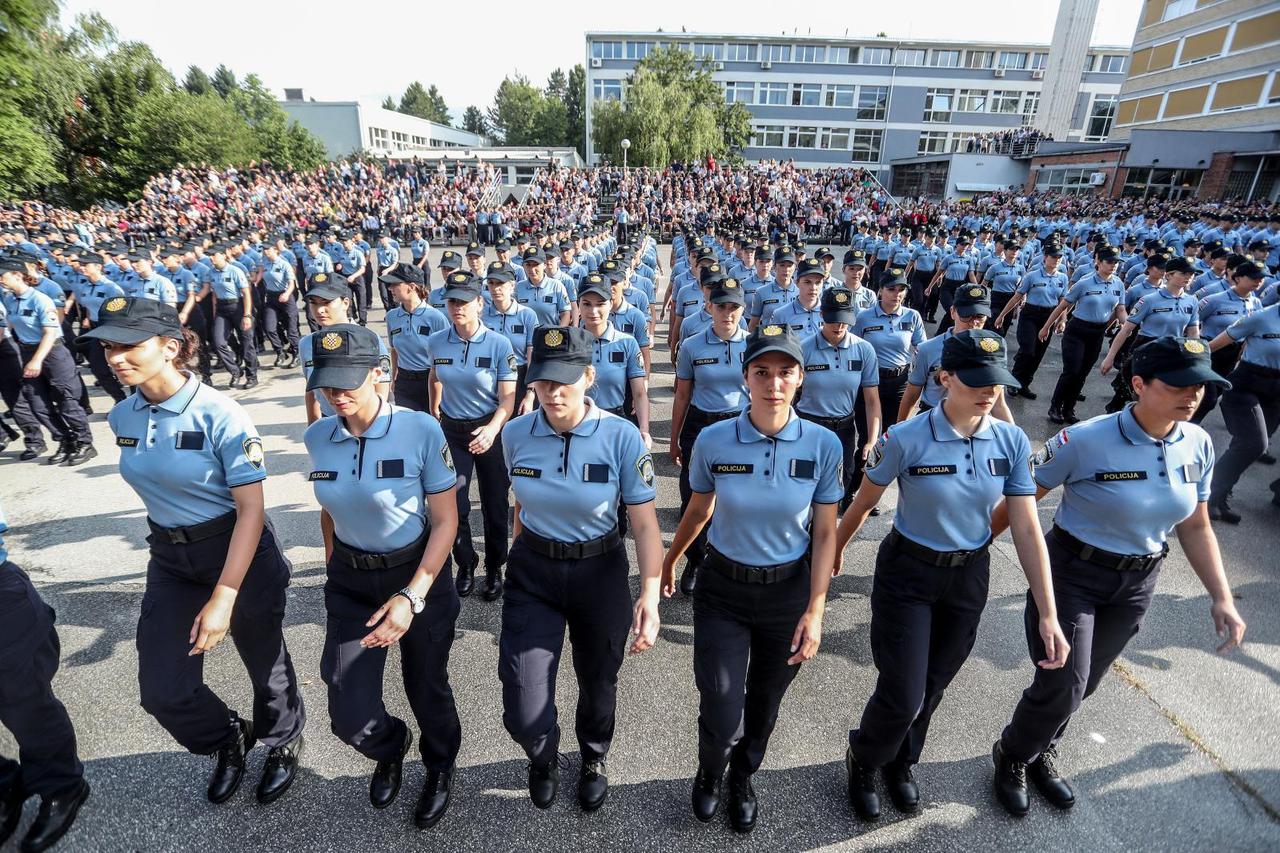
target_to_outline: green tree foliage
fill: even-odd
[[[562,69],[557,68],[550,73],[545,90],[545,96],[549,99],[564,101],[567,95],[568,83],[566,76]]]
[[[398,111],[409,115],[447,125],[450,121],[449,111],[442,95],[434,84],[425,89],[419,81],[413,81],[406,89],[400,100]]]
[[[710,156],[722,159],[737,159],[750,137],[750,114],[742,104],[727,105],[707,63],[696,60],[687,50],[668,48],[655,51],[639,63],[626,80],[625,102],[604,101],[593,104],[593,133],[596,150],[613,162],[622,162],[620,142],[624,137],[632,141],[627,161],[636,165],[664,166],[674,161],[698,160]]]
[[[211,84],[214,90],[221,96],[226,98],[237,88],[238,84],[235,74],[229,68],[224,65],[220,64],[215,71],[211,80]]]
[[[0,68],[0,79],[6,83],[0,86],[0,138],[4,153],[0,157],[0,196],[7,197],[28,192],[34,187],[61,182],[56,166],[56,147],[48,136],[47,115],[39,115],[33,102],[38,96],[32,64],[42,54],[38,36],[57,18],[56,0],[0,0]]]
[[[387,110],[396,111],[397,107],[395,100],[390,96],[388,95],[383,101],[381,105],[382,108]]]
[[[585,72],[582,65],[578,64],[571,69],[568,75],[564,100],[566,108],[567,128],[564,144],[576,148],[581,156],[585,156],[585,123],[586,95]]]
[[[193,95],[206,95],[213,91],[212,82],[207,74],[197,66],[193,65],[189,68],[182,84],[185,91]]]
[[[488,135],[489,130],[486,124],[485,117],[478,107],[472,105],[467,107],[463,114],[462,125],[464,130],[483,135]]]
[[[544,144],[536,136],[538,120],[545,98],[542,92],[531,84],[527,77],[518,74],[513,77],[504,78],[495,93],[494,102],[487,115],[488,123],[493,133],[502,144],[517,146]]]
[[[553,70],[544,89],[537,89],[526,77],[518,74],[503,80],[494,96],[494,104],[485,116],[488,132],[503,144],[521,146],[582,146],[582,130],[584,119],[582,94],[585,90],[585,75],[581,66],[577,66],[566,75],[562,69]]]
[[[215,95],[193,96],[175,91],[160,91],[144,96],[125,120],[120,141],[122,151],[115,167],[122,185],[139,188],[151,175],[182,164],[205,163],[218,167],[251,161],[258,155],[255,136],[243,132],[243,123],[230,99],[223,99]],[[182,127],[183,133],[156,133],[158,127]]]

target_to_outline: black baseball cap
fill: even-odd
[[[99,314],[98,325],[77,338],[78,343],[94,339],[125,345],[136,344],[155,336],[169,337],[182,341],[184,336],[176,308],[166,303],[142,297],[115,297],[103,302]]]
[[[485,273],[485,277],[487,281],[500,281],[504,283],[513,282],[515,278],[514,274],[509,266],[500,261],[493,261],[488,264]]]
[[[819,259],[828,258],[834,259],[836,257],[833,251],[828,247],[824,246],[817,249],[814,254],[814,257]]]
[[[540,264],[545,262],[546,258],[545,253],[540,248],[532,247],[523,252],[521,256],[522,264]]]
[[[406,263],[397,263],[388,273],[379,277],[380,281],[387,284],[407,283],[421,285],[425,284],[425,279],[422,270],[412,264]]]
[[[953,299],[953,305],[960,317],[971,317],[977,315],[992,317],[991,297],[990,292],[986,287],[979,285],[966,285],[956,289]]]
[[[612,281],[620,281],[625,277],[625,273],[621,266],[614,260],[607,260],[599,264],[598,273]]]
[[[473,241],[468,244],[465,254],[469,256],[484,256],[486,250],[477,242]]]
[[[610,281],[604,276],[594,272],[583,278],[578,290],[578,300],[589,293],[593,293],[600,296],[607,302],[612,299],[612,290]]]
[[[365,382],[370,369],[377,367],[382,363],[378,335],[373,331],[355,324],[343,323],[328,327],[316,333],[313,349],[313,371],[306,383],[306,391],[312,391],[322,388],[352,390],[359,387]]]
[[[1164,335],[1137,348],[1133,357],[1133,375],[1156,378],[1174,387],[1184,387],[1200,384],[1217,384],[1228,390],[1232,384],[1213,370],[1208,346],[1202,340]]]
[[[1172,273],[1176,272],[1191,273],[1195,273],[1195,268],[1191,261],[1185,257],[1175,257],[1165,261],[1164,266],[1166,273]]]
[[[1022,387],[1007,368],[1007,351],[1004,338],[995,331],[972,329],[953,334],[944,341],[940,366],[957,377],[965,385],[971,387],[982,387],[1001,385],[1017,388]]]
[[[4,256],[0,258],[0,272],[11,272],[26,273],[26,264],[20,259],[14,256]]]
[[[1158,253],[1154,253],[1146,259],[1146,267],[1149,269],[1154,268],[1161,269],[1165,269],[1169,259],[1165,255]]]
[[[332,274],[322,272],[312,275],[307,281],[306,298],[320,297],[328,301],[344,297],[348,298],[352,295],[350,288],[345,281]]]
[[[1095,260],[1101,262],[1114,262],[1118,260],[1119,256],[1114,247],[1110,246],[1104,246],[1095,251]]]
[[[885,270],[882,274],[879,283],[879,288],[892,287],[907,287],[908,283],[905,277],[904,269],[898,267],[894,267]]]
[[[502,239],[497,242],[494,247],[496,252],[509,252],[511,249],[511,245],[508,240]]]
[[[710,291],[709,300],[712,304],[727,304],[746,305],[746,295],[737,279],[730,277],[724,277],[713,285]]]
[[[1264,280],[1268,274],[1267,268],[1261,263],[1254,261],[1246,261],[1241,263],[1235,268],[1235,277],[1245,276],[1259,280]]]
[[[569,384],[578,381],[592,361],[593,337],[586,330],[578,327],[544,326],[536,330],[526,376],[526,383],[543,380],[564,384]]]
[[[479,284],[470,272],[459,271],[452,273],[445,278],[443,298],[447,300],[456,300],[468,302],[481,298],[481,293]]]
[[[768,261],[773,260],[768,246],[761,245],[755,247],[753,250],[754,260],[757,261],[763,260]]]
[[[823,269],[821,261],[816,258],[811,258],[800,262],[797,267],[795,275],[796,279],[809,275],[816,275],[825,277],[825,273]]]
[[[833,287],[824,291],[821,296],[820,308],[823,322],[832,323],[841,323],[851,325],[856,321],[857,309],[853,297],[852,291],[843,287]]]
[[[461,268],[462,264],[461,259],[455,251],[447,250],[442,253],[440,260],[437,268],[457,269]]]
[[[725,274],[722,266],[718,263],[714,263],[709,266],[699,269],[698,273],[699,283],[704,286],[709,282],[718,278],[722,279]]]
[[[773,259],[775,263],[781,263],[786,262],[795,263],[796,257],[793,249],[789,246],[781,246],[775,250]]]
[[[747,338],[745,347],[743,363],[745,369],[751,362],[768,353],[775,352],[785,353],[799,364],[803,364],[803,357],[799,340],[786,325],[771,323],[758,326]]]
[[[858,266],[865,267],[867,266],[865,253],[860,250],[850,250],[845,252],[843,259],[842,266]]]

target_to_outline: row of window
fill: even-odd
[[[371,148],[424,150],[445,147],[462,147],[462,143],[443,141],[397,131],[389,131],[385,128],[371,127],[367,130],[369,134],[369,144]]]
[[[1138,27],[1143,28],[1188,14],[1218,1],[1219,0],[1145,0],[1143,9]]]
[[[888,87],[863,85],[839,84],[800,83],[736,81],[723,82],[726,102],[733,103],[818,107],[857,108],[857,120],[880,121],[885,120],[888,98]]]
[[[1235,22],[1233,31],[1231,23],[1133,51],[1132,74],[1137,75],[1157,72],[1207,61],[1218,57],[1251,49],[1280,40],[1280,10]]]
[[[819,64],[893,65],[911,67],[971,68],[976,69],[1001,68],[1016,70],[1041,69],[1046,68],[1048,53],[1039,51],[991,50],[944,48],[897,48],[870,46],[835,46],[808,44],[760,44],[744,42],[677,42],[670,45],[691,52],[696,58],[717,62],[789,62]],[[637,60],[645,58],[662,43],[647,41],[592,41],[591,54],[595,59]],[[1121,54],[1089,54],[1086,70],[1104,73],[1123,73],[1125,56]]]
[[[1092,183],[1092,176],[1096,170],[1089,168],[1057,168],[1053,169],[1040,169],[1037,174],[1035,184],[1037,192],[1051,192],[1067,194],[1087,194],[1092,192],[1097,188]]]
[[[831,150],[852,150],[852,162],[874,163],[880,160],[884,131],[843,127],[765,125],[755,125],[751,143],[753,147],[814,149]]]
[[[998,90],[952,89],[930,88],[926,92],[923,121],[934,123],[951,123],[954,112],[1020,115],[1026,118],[1033,116],[1038,108],[1040,93],[1015,90]]]
[[[1272,75],[1264,73],[1228,80],[1220,80],[1187,88],[1120,100],[1116,110],[1116,120],[1119,125],[1141,124],[1164,119],[1182,118],[1257,107],[1280,105],[1280,74]]]

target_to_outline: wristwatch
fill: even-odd
[[[410,603],[412,611],[415,615],[421,613],[425,607],[425,599],[415,594],[410,588],[406,587],[396,594],[406,598]]]

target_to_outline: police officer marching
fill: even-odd
[[[244,378],[244,388],[251,388],[257,385],[258,358],[253,335],[253,299],[252,288],[241,268],[228,261],[225,244],[217,244],[212,247],[210,257],[213,267],[211,290],[215,301],[211,323],[213,346],[223,367],[231,376],[228,387],[234,388]],[[228,342],[229,334],[238,333],[240,353],[234,352]],[[243,362],[243,372],[238,365],[237,354]]]
[[[584,812],[601,807],[608,793],[607,757],[613,736],[618,675],[629,630],[635,634],[630,653],[646,651],[656,640],[659,626],[658,601],[662,548],[656,512],[652,458],[636,426],[599,408],[586,394],[593,378],[591,335],[584,328],[540,327],[535,334],[527,381],[538,396],[539,409],[510,421],[503,429],[501,446],[516,500],[516,523],[499,642],[499,676],[503,686],[503,724],[529,757],[529,794],[536,807],[547,809],[556,799],[560,778],[559,744],[561,735],[555,702],[556,676],[566,626],[573,642],[573,667],[579,685],[575,725],[581,757],[577,798]],[[625,503],[639,563],[640,597],[632,604],[629,583],[629,561],[618,529],[617,506]]]
[[[886,428],[896,423],[906,385],[914,351],[927,337],[921,315],[916,309],[905,307],[904,302],[908,284],[901,268],[890,268],[884,272],[877,295],[877,304],[858,313],[852,328],[853,333],[871,344],[876,353],[879,373],[878,394],[880,400],[883,423]],[[949,310],[951,296],[946,301]]]
[[[293,783],[303,746],[304,712],[296,675],[283,638],[282,623],[291,565],[282,552],[264,508],[265,461],[261,439],[242,407],[186,371],[198,341],[180,325],[174,307],[147,299],[116,298],[103,305],[99,325],[81,337],[104,348],[111,368],[136,394],[115,406],[107,417],[120,451],[120,474],[145,503],[151,535],[147,580],[137,631],[141,704],[182,746],[194,754],[218,756],[206,795],[215,805],[230,800],[241,784],[248,752],[259,740],[270,748],[255,795],[261,804],[279,799]],[[230,632],[254,690],[252,719],[241,718],[203,683],[203,656],[215,649]]]
[[[1056,619],[1048,565],[1033,497],[1029,440],[1019,428],[990,416],[1002,386],[1017,383],[1005,367],[1005,342],[998,333],[977,329],[958,332],[945,339],[938,378],[946,393],[937,408],[892,427],[878,441],[865,469],[865,481],[836,533],[840,556],[892,481],[898,481],[898,501],[892,529],[877,550],[871,605],[871,644],[879,677],[857,729],[850,731],[846,760],[850,802],[860,819],[876,820],[881,812],[875,777],[881,770],[893,805],[903,814],[918,811],[921,796],[912,769],[921,756],[930,722],[944,692],[970,653],[987,599],[993,510],[1003,495],[1013,515],[1013,535],[1018,555],[1042,617],[1033,627],[1045,644],[1038,665],[1057,669],[1065,663],[1070,649]]]
[[[387,312],[386,319],[392,359],[392,378],[397,405],[425,413],[430,410],[430,356],[427,343],[430,336],[447,328],[448,322],[443,313],[426,302],[429,292],[420,266],[398,262],[389,273],[379,276],[380,287],[387,289],[389,298],[398,306]]]
[[[263,247],[261,270],[263,289],[262,313],[260,319],[266,340],[270,343],[275,354],[274,367],[291,367],[297,364],[299,336],[298,309],[296,298],[296,280],[293,266],[281,256],[276,244],[268,244]]]
[[[696,439],[688,466],[693,494],[663,562],[663,594],[670,597],[675,591],[675,564],[708,524],[707,554],[698,578],[694,609],[694,672],[699,694],[699,765],[691,793],[694,816],[703,823],[714,818],[720,808],[723,776],[728,767],[728,813],[734,831],[751,832],[760,811],[751,778],[761,766],[783,696],[803,661],[813,659],[820,644],[830,564],[835,555],[836,506],[845,494],[839,471],[843,452],[834,432],[799,418],[791,407],[805,377],[800,341],[781,325],[764,324],[748,337],[740,370],[749,395],[749,405],[733,418],[707,426]]]
[[[1055,244],[1048,244],[1044,250],[1041,266],[1031,270],[1022,277],[1013,295],[996,317],[996,326],[1002,326],[1015,311],[1018,318],[1014,333],[1019,348],[1010,371],[1021,385],[1007,390],[1008,395],[1033,400],[1038,396],[1029,388],[1049,347],[1052,333],[1041,338],[1039,333],[1067,290],[1068,280],[1066,273],[1059,269],[1063,250]]]
[[[647,449],[652,447],[647,379],[638,342],[633,336],[619,331],[609,321],[612,295],[609,283],[597,273],[586,276],[578,296],[578,310],[582,326],[591,336],[594,380],[589,391],[593,402],[602,409],[620,417],[628,417],[623,407],[628,392],[634,408],[636,424]]]
[[[302,363],[304,381],[309,379],[315,367],[314,358],[318,337],[326,329],[334,325],[349,323],[352,294],[345,280],[336,274],[322,272],[314,275],[308,280],[306,295],[309,317],[313,318],[318,330],[302,337],[299,343],[299,352]],[[333,415],[334,411],[325,396],[311,391],[304,391],[304,403],[308,425],[325,416]],[[392,364],[390,353],[383,341],[378,339],[383,366],[376,385],[379,395],[384,399],[389,399]]]
[[[537,314],[530,308],[516,302],[514,276],[506,266],[495,260],[483,274],[489,297],[482,313],[482,321],[487,328],[505,335],[511,343],[517,366],[517,376],[515,396],[516,408],[515,414],[520,415],[532,410],[534,395],[527,385],[526,374],[535,330],[539,323]]]
[[[1072,635],[1073,651],[1065,668],[1039,667],[993,750],[996,795],[1009,813],[1020,816],[1029,810],[1027,776],[1052,805],[1065,809],[1074,806],[1075,792],[1056,767],[1056,746],[1081,701],[1090,696],[1137,630],[1153,599],[1158,573],[1168,551],[1168,535],[1175,530],[1192,568],[1212,598],[1211,615],[1225,651],[1241,643],[1246,627],[1236,610],[1209,519],[1210,481],[1215,481],[1213,445],[1206,432],[1189,422],[1208,383],[1228,384],[1211,369],[1208,347],[1198,340],[1163,336],[1138,348],[1134,353],[1131,383],[1138,401],[1121,410],[1065,429],[1046,442],[1035,458],[1036,501],[1059,486],[1064,488],[1051,531],[1046,537],[1059,622]],[[1032,661],[1051,656],[1031,627],[1046,618],[1041,599],[1029,595],[1026,607],[1027,640]],[[1019,512],[1011,502],[995,511],[992,528],[997,534],[1009,524],[1009,511]]]
[[[389,807],[401,787],[403,761],[413,741],[407,724],[388,713],[381,696],[388,647],[400,645],[404,686],[420,732],[420,753],[428,773],[414,815],[415,825],[425,830],[439,821],[448,807],[461,729],[446,669],[460,603],[450,576],[449,554],[457,529],[456,478],[441,425],[426,412],[390,405],[378,392],[383,366],[377,334],[355,324],[336,324],[321,332],[306,390],[323,394],[336,413],[312,423],[303,437],[313,466],[309,477],[320,505],[327,571],[324,597],[328,620],[320,671],[329,689],[329,711],[334,734],[377,763],[368,789],[374,808]],[[421,269],[402,264],[418,277]]]

